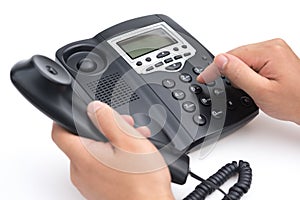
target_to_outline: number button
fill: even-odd
[[[200,99],[200,102],[205,106],[211,106],[211,99],[209,98],[204,97]]]
[[[185,93],[181,90],[176,90],[172,92],[173,99],[174,98],[177,100],[183,100],[185,97]]]
[[[188,74],[186,73],[184,73],[180,75],[179,78],[181,81],[187,83],[192,81],[192,77]]]
[[[198,125],[198,126],[202,126],[206,124],[206,119],[204,115],[200,114],[200,115],[197,114],[193,116],[193,119],[194,123]]]
[[[204,71],[204,68],[202,67],[193,67],[193,72],[197,75],[198,75]]]
[[[162,85],[166,88],[173,88],[175,85],[175,81],[171,79],[166,79],[162,81]]]
[[[200,94],[202,92],[202,88],[198,85],[194,84],[192,84],[189,88],[192,93],[196,94]]]
[[[188,112],[194,112],[196,110],[196,106],[193,102],[187,101],[188,102],[184,102],[182,106],[185,111]]]
[[[224,116],[224,112],[221,110],[213,110],[211,113],[214,118],[216,119],[220,119]]]

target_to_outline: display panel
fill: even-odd
[[[165,31],[161,28],[159,28],[154,30],[146,32],[130,38],[124,40],[117,43],[122,50],[125,51],[128,56],[132,59],[134,59],[154,51],[173,44],[177,43],[177,41],[173,38]]]

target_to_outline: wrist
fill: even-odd
[[[133,199],[136,200],[134,199],[138,200],[142,200],[140,199],[147,200],[154,200],[152,199],[161,200],[175,200],[174,196],[172,195],[174,194],[166,194],[158,195],[160,194],[154,195],[150,194],[152,195],[146,194],[148,195],[144,195],[138,196],[140,197],[134,196],[137,197]]]
[[[159,189],[154,191],[156,192],[149,192],[149,188],[146,187],[142,189],[142,190],[137,193],[136,194],[134,199],[132,200],[141,200],[139,199],[147,200],[151,200],[155,199],[160,200],[175,200],[175,199],[170,188],[168,190],[166,189]]]

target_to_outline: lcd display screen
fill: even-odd
[[[117,43],[121,49],[126,52],[127,55],[132,59],[134,59],[154,51],[173,44],[177,43],[177,41],[169,35],[166,31],[161,28],[159,28],[135,36],[124,40]]]

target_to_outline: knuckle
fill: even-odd
[[[270,47],[272,52],[274,53],[278,53],[280,54],[284,51],[287,46],[287,44],[284,40],[280,38],[275,38],[277,39],[273,39],[271,42],[269,47]]]
[[[242,70],[240,66],[240,63],[236,62],[237,61],[233,61],[228,63],[223,67],[223,70],[224,74],[231,77],[231,79],[235,80],[240,79],[242,74]]]
[[[281,38],[276,38],[272,40],[274,44],[276,44],[280,46],[285,46],[286,44],[285,40],[284,40]]]

